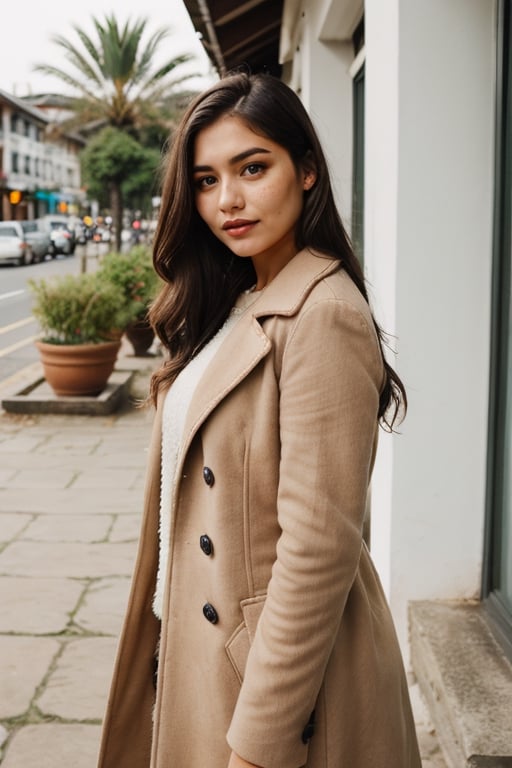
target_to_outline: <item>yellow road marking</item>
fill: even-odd
[[[1,350],[0,351],[0,357],[3,357],[17,350],[34,342],[35,339],[39,337],[36,336],[31,336],[29,337]]]
[[[29,324],[35,322],[35,318],[31,316],[32,317],[25,318],[10,324],[6,326],[0,327],[0,335],[7,333]]]

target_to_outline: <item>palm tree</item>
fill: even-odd
[[[140,19],[131,24],[127,21],[122,28],[113,14],[105,17],[104,23],[92,16],[93,25],[97,34],[97,40],[93,40],[80,26],[72,25],[82,46],[76,46],[64,35],[53,36],[52,40],[64,50],[66,58],[71,66],[70,70],[44,64],[36,65],[36,70],[57,78],[71,87],[76,95],[70,97],[70,104],[79,123],[83,125],[93,121],[100,121],[115,127],[133,130],[155,120],[167,117],[165,107],[171,97],[176,95],[176,89],[189,75],[176,78],[175,70],[181,65],[191,60],[191,56],[187,54],[174,57],[156,69],[152,68],[155,54],[162,42],[172,31],[167,28],[160,28],[151,35],[147,41],[143,42],[148,19]]]
[[[77,46],[64,35],[55,35],[52,39],[64,52],[70,67],[66,69],[47,64],[37,64],[36,70],[57,78],[73,90],[67,102],[74,115],[63,127],[67,130],[81,126],[100,128],[110,126],[129,133],[138,139],[140,131],[156,125],[168,133],[179,110],[180,86],[191,74],[180,77],[176,70],[192,58],[187,54],[175,56],[157,68],[153,66],[155,54],[162,42],[170,33],[170,29],[160,28],[144,40],[148,20],[140,18],[131,24],[128,20],[122,27],[113,14],[101,20],[91,17],[97,38],[93,38],[77,24],[72,26],[79,40]],[[122,210],[112,210],[116,228],[116,235],[119,239]],[[117,180],[113,189],[113,200],[121,200]]]

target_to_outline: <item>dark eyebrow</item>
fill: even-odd
[[[254,147],[240,153],[229,160],[229,163],[232,165],[242,161],[255,154],[270,154],[270,150],[258,147]],[[193,171],[194,173],[211,171],[214,169],[210,166],[204,165],[194,166]]]

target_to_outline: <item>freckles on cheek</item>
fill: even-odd
[[[279,185],[271,183],[259,188],[256,195],[253,200],[261,209],[275,212],[277,208],[281,208],[283,203],[284,198],[288,195],[289,191],[288,189],[284,190]]]

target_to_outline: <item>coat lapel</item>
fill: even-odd
[[[264,333],[259,323],[253,315],[255,304],[244,313],[226,338],[198,384],[189,407],[183,434],[182,455],[185,454],[196,432],[211,412],[233,388],[239,384],[271,349],[271,343]]]
[[[292,316],[299,310],[312,288],[324,277],[341,268],[338,260],[305,249],[301,251],[283,268],[255,302],[246,311],[226,338],[197,386],[188,411],[184,429],[181,456],[185,455],[194,435],[212,411],[254,368],[268,353],[272,346],[260,323],[261,318],[276,315]]]

